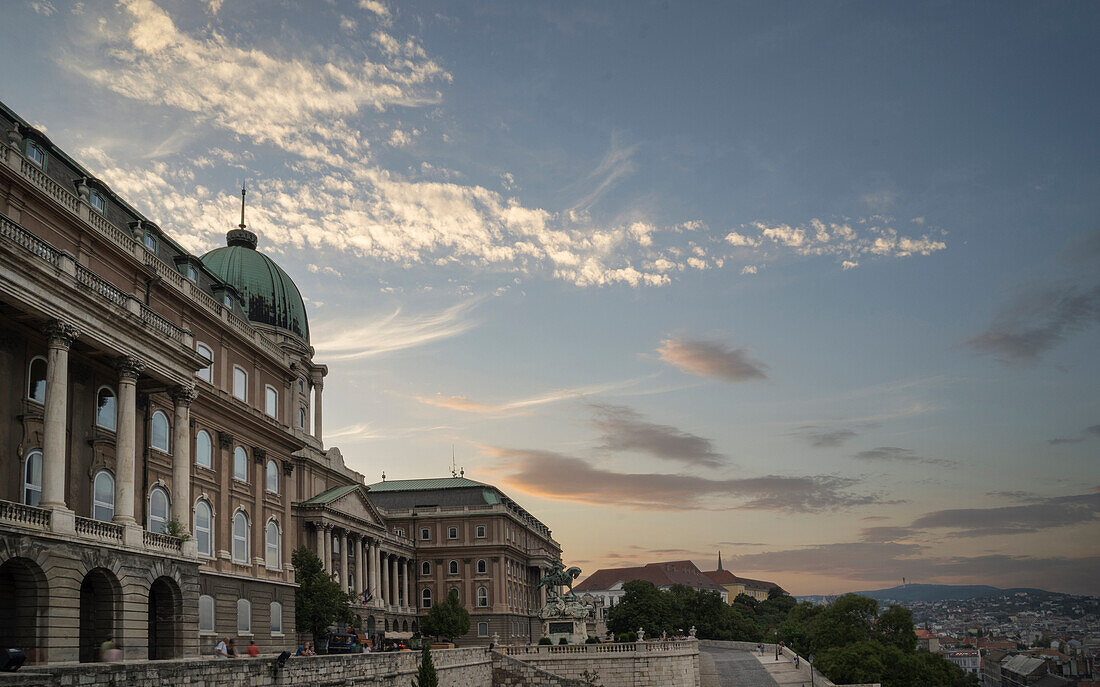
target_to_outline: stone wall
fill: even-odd
[[[599,673],[599,682],[605,687],[699,687],[698,643],[692,639],[684,641],[570,645],[566,646],[542,645],[515,647],[502,647],[502,653],[549,673],[573,680],[581,680],[585,671]]]
[[[0,687],[161,687],[186,684],[190,687],[254,687],[338,685],[368,683],[375,687],[407,687],[416,673],[420,652],[387,653],[290,658],[283,670],[276,670],[276,660],[272,657],[219,660],[209,658],[108,664],[100,663],[50,667],[26,667],[15,673],[0,673]],[[432,651],[433,661],[437,669],[440,687],[490,687],[493,677],[493,665],[488,651],[482,647]]]
[[[586,687],[583,681],[561,677],[497,652],[493,652],[493,687]]]
[[[751,642],[719,641],[714,640],[699,640],[700,648],[713,648],[734,649],[748,651],[756,651],[758,644]],[[880,687],[878,683],[864,684],[836,685],[816,669],[813,669],[813,683],[825,687]],[[804,657],[799,656],[799,671],[807,681],[811,681],[810,666]],[[783,647],[780,651],[784,656],[793,661],[797,654],[789,648]],[[771,653],[774,657],[775,649],[775,644],[764,644],[765,655]]]

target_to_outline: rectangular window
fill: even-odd
[[[448,538],[453,540],[458,538],[458,527],[448,527]]]
[[[247,402],[248,398],[247,388],[248,384],[248,374],[244,369],[238,366],[234,366],[233,371],[233,395],[240,400]]]
[[[106,201],[103,195],[96,191],[91,191],[89,194],[89,203],[91,207],[101,215],[105,214],[106,206]]]
[[[479,637],[488,637],[488,622],[477,622],[477,632]]]
[[[270,386],[265,386],[265,413],[272,418],[277,418],[278,400],[278,394],[277,390]]]
[[[424,541],[430,540],[430,530],[427,528],[422,528],[420,531],[420,539]]]
[[[189,264],[186,269],[188,279],[193,282],[197,282],[197,272],[194,266]]]
[[[28,160],[40,168],[44,168],[46,159],[44,150],[35,143],[31,141],[27,141],[26,146],[26,156]]]
[[[483,525],[478,525],[476,528],[476,538],[486,538],[486,527]]]

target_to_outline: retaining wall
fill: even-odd
[[[191,687],[315,687],[368,683],[374,687],[408,687],[417,671],[420,652],[389,653],[306,657],[291,657],[283,669],[276,670],[276,660],[272,657],[219,660],[207,657],[178,660],[113,663],[92,663],[24,668],[15,673],[0,673],[0,687],[166,687],[170,685],[187,685]],[[492,657],[484,647],[432,651],[433,661],[438,673],[440,687],[491,687],[493,678]]]
[[[585,687],[585,682],[558,676],[531,665],[494,651],[492,663],[493,667],[493,678],[492,687]]]
[[[599,673],[599,683],[606,687],[699,687],[698,641],[693,640],[666,642],[649,642],[555,646],[537,645],[499,648],[502,653],[552,674],[574,680],[581,680],[585,671]]]

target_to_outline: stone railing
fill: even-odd
[[[14,242],[44,260],[55,266],[59,266],[60,252],[52,246],[39,238],[6,216],[0,213],[0,235]]]
[[[501,646],[498,650],[508,656],[535,658],[539,656],[560,655],[585,655],[639,653],[675,653],[692,654],[697,653],[698,643],[694,640],[674,640],[668,641],[608,643],[594,644],[546,645]]]
[[[75,530],[77,534],[106,539],[116,542],[122,542],[123,538],[123,530],[122,526],[111,522],[106,522],[78,516],[75,519]]]
[[[146,547],[151,548],[160,549],[177,553],[182,551],[182,539],[175,536],[147,531],[143,532],[143,540]]]
[[[0,520],[28,527],[41,528],[48,528],[50,524],[50,510],[7,501],[0,501]]]
[[[141,306],[141,316],[143,321],[155,330],[168,337],[184,345],[188,345],[188,340],[192,334],[188,331],[179,327],[163,317],[147,306],[143,304]]]
[[[24,178],[78,218],[92,227],[95,232],[127,253],[137,256],[172,288],[210,314],[226,323],[255,345],[282,362],[286,363],[286,354],[281,347],[267,339],[264,335],[181,274],[178,270],[147,250],[125,230],[118,227],[92,209],[73,192],[65,188],[49,177],[14,148],[0,144],[0,160],[17,169]]]
[[[76,263],[75,269],[77,281],[93,293],[122,307],[126,307],[128,295],[124,293],[105,280],[83,266]]]

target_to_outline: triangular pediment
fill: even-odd
[[[382,526],[384,525],[381,515],[369,500],[365,488],[358,488],[328,503],[325,509],[359,520]]]

